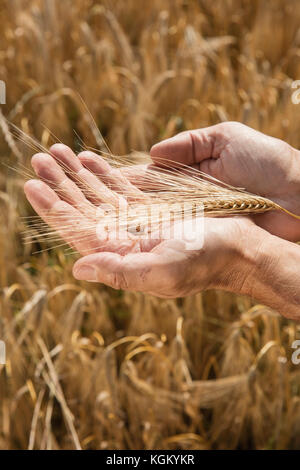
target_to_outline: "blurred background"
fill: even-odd
[[[164,300],[140,294],[123,292],[74,280],[71,271],[75,258],[57,246],[46,251],[33,239],[24,245],[22,235],[33,212],[25,200],[22,188],[33,151],[16,137],[5,118],[47,147],[60,139],[78,152],[82,143],[99,149],[103,144],[97,127],[114,153],[121,155],[136,150],[149,151],[152,144],[186,129],[208,126],[225,120],[237,120],[300,148],[299,117],[300,107],[292,103],[292,81],[300,78],[300,5],[298,0],[214,0],[125,0],[2,0],[0,4],[0,79],[6,83],[6,104],[0,107],[0,202],[0,339],[7,343],[7,362],[0,367],[0,448],[23,449],[300,449],[300,367],[291,362],[293,340],[300,338],[300,326],[249,299],[213,290],[184,299]],[[94,125],[85,105],[95,120]]]

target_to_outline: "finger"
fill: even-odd
[[[24,187],[25,194],[29,202],[37,213],[55,232],[47,232],[42,234],[53,241],[57,240],[55,233],[56,232],[71,246],[82,253],[95,252],[99,247],[99,241],[95,229],[95,224],[88,219],[79,211],[71,205],[59,198],[55,191],[43,182],[39,180],[29,180]]]
[[[183,262],[187,260],[183,249],[184,245],[181,241],[175,240],[161,242],[149,252],[129,253],[124,256],[114,253],[105,252],[87,256],[77,261],[73,268],[73,274],[75,278],[92,282],[100,282],[116,289],[154,293],[155,295],[164,296],[176,292],[176,283],[182,274]]]
[[[80,158],[78,158],[70,148],[62,144],[55,144],[50,149],[51,154],[56,160],[65,170],[69,175],[78,185],[87,198],[94,204],[98,205],[102,203],[122,206],[126,205],[125,199],[116,194],[112,191],[92,173],[82,165]]]
[[[106,226],[107,224],[99,211],[95,211],[95,216],[92,218],[87,218],[79,211],[71,205],[60,199],[54,190],[40,180],[30,180],[25,184],[24,189],[27,199],[38,214],[53,231],[47,230],[47,227],[39,226],[42,238],[54,242],[58,241],[57,232],[62,239],[72,247],[84,255],[91,253],[103,251],[111,251],[122,254],[139,250],[139,245],[134,237],[126,236],[126,233],[118,232],[119,236],[117,238],[113,227],[109,231]],[[150,241],[147,245],[150,249],[153,247],[154,243]]]
[[[33,156],[31,162],[36,174],[52,188],[53,188],[60,198],[72,205],[82,212],[89,216],[93,215],[95,209],[91,203],[87,200],[82,192],[74,182],[68,178],[63,170],[56,162],[53,157],[47,154],[40,153]]]
[[[156,191],[164,188],[162,181],[162,178],[164,174],[164,169],[152,164],[147,164],[145,165],[134,165],[120,168],[120,170],[125,177],[133,184],[142,191]]]
[[[164,166],[164,159],[169,160],[183,164],[190,165],[197,163],[210,158],[218,158],[220,153],[220,149],[217,144],[218,136],[220,133],[220,129],[219,125],[213,126],[197,130],[187,131],[181,133],[171,138],[165,140],[156,144],[151,148],[150,155],[154,163],[159,166]]]
[[[85,151],[77,155],[82,164],[87,168],[112,190],[117,192],[122,195],[128,200],[137,200],[142,199],[146,196],[133,184],[129,181],[124,172],[123,173],[120,169],[114,168],[106,161],[100,156],[90,151]]]
[[[87,256],[77,261],[74,266],[73,270],[73,274],[76,279],[94,282],[100,282],[116,289],[130,290],[146,292],[162,290],[166,281],[165,273],[166,269],[167,261],[165,257],[154,252],[140,253],[131,253],[124,256],[114,253],[105,252]]]
[[[140,165],[135,165],[125,166],[121,168],[120,169],[120,170],[125,177],[126,178],[133,184],[140,189],[148,189],[145,185],[145,177],[146,177],[149,166],[148,164],[144,164]]]

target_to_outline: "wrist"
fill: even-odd
[[[240,234],[240,238],[231,242],[226,250],[226,256],[223,260],[223,264],[219,268],[214,279],[212,288],[226,290],[238,294],[252,296],[252,290],[255,290],[252,277],[255,277],[255,273],[259,266],[268,264],[267,256],[261,248],[264,244],[264,238],[271,236],[266,232],[255,225],[246,231]]]
[[[300,151],[290,146],[290,158],[289,171],[286,176],[283,191],[280,195],[278,199],[278,203],[283,207],[296,215],[300,215]],[[289,228],[288,233],[289,237],[281,237],[294,241],[300,241],[300,221],[288,215],[285,223],[282,223],[282,230]]]
[[[219,288],[235,293],[251,297],[289,318],[300,320],[300,282],[299,278],[300,254],[300,248],[296,245],[272,235],[257,226],[255,226],[242,236],[238,245],[236,245],[234,256],[225,273],[220,280],[220,284]]]

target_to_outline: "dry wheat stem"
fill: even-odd
[[[158,232],[160,224],[182,220],[182,204],[189,202],[191,207],[184,213],[185,220],[191,218],[195,215],[198,205],[203,208],[205,216],[215,217],[222,216],[258,214],[273,210],[285,210],[275,203],[265,198],[250,194],[242,190],[229,187],[195,170],[191,174],[180,174],[175,170],[162,171],[150,169],[148,175],[143,181],[154,186],[155,190],[147,191],[141,195],[139,200],[130,200],[132,195],[125,193],[128,198],[130,208],[136,208],[137,218],[129,215],[128,208],[106,213],[99,217],[98,208],[92,205],[76,206],[79,212],[77,217],[73,217],[71,222],[66,222],[64,213],[44,214],[48,224],[41,221],[39,217],[34,216],[28,219],[30,226],[25,238],[31,243],[33,238],[58,244],[61,238],[69,238],[72,231],[71,242],[74,247],[82,242],[89,243],[99,243],[99,248],[104,239],[109,239],[109,233],[103,235],[103,240],[99,240],[96,230],[97,224],[105,222],[104,228],[109,232],[109,227],[114,226],[118,222],[118,227],[127,232],[133,227],[134,232],[142,234],[146,231]],[[99,196],[94,188],[89,187],[77,175],[67,172],[89,198]],[[55,188],[57,193],[67,200],[61,188]],[[101,178],[109,187],[109,179],[101,174]],[[159,210],[153,214],[148,211],[156,206]],[[82,225],[82,212],[86,216]],[[119,168],[124,170],[129,166]],[[173,209],[176,202],[177,208]]]
[[[73,180],[86,196],[88,202],[76,207],[79,214],[66,222],[64,213],[52,213],[39,214],[48,221],[44,222],[37,216],[27,218],[29,225],[29,230],[24,233],[25,239],[31,243],[33,238],[50,242],[56,243],[67,234],[70,241],[70,232],[74,233],[71,238],[72,246],[83,242],[97,242],[96,226],[100,222],[105,222],[104,227],[107,231],[117,223],[119,228],[127,232],[133,230],[141,234],[147,232],[157,233],[162,224],[182,220],[183,212],[183,206],[185,220],[193,218],[200,207],[203,211],[203,215],[211,217],[224,217],[238,215],[260,214],[273,210],[283,211],[296,218],[300,217],[290,212],[269,199],[249,193],[243,189],[230,186],[196,169],[181,163],[175,162],[160,158],[157,162],[160,166],[149,165],[141,177],[140,190],[127,182],[119,195],[111,182],[111,173],[96,175],[112,192],[116,197],[115,202],[118,207],[118,196],[126,197],[127,203],[126,208],[117,207],[116,211],[101,211],[88,201],[97,199],[106,205],[112,206],[111,198],[105,200],[105,194],[88,185],[80,175],[71,171],[62,162],[60,165],[67,175]],[[113,167],[120,171],[120,178],[124,177],[128,171],[136,171],[138,176],[141,167],[133,162],[137,154],[142,161],[149,161],[149,155],[141,153],[122,157],[113,155],[107,146],[107,151],[98,151],[99,157],[105,160]],[[35,150],[52,154],[44,146],[13,124],[4,121],[11,140],[13,136]],[[44,181],[52,187],[61,198],[68,202],[72,203],[62,186],[53,187],[53,181]],[[32,173],[21,163],[16,170],[26,177],[32,178]],[[129,215],[127,207],[134,210],[138,217]],[[84,214],[84,225],[82,221],[82,214]],[[186,210],[186,202],[190,205]],[[153,207],[157,210],[152,213]],[[96,153],[97,149],[91,149]]]

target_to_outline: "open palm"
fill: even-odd
[[[90,152],[83,152],[77,156],[66,145],[56,144],[51,149],[50,154],[37,154],[32,159],[32,165],[39,179],[28,181],[25,185],[26,196],[35,210],[51,228],[58,232],[65,241],[83,256],[75,264],[73,272],[77,279],[104,283],[115,288],[142,291],[164,297],[177,297],[193,293],[203,289],[218,287],[220,271],[224,277],[228,271],[228,258],[236,249],[232,241],[246,239],[253,224],[248,218],[205,219],[205,248],[187,249],[187,239],[168,239],[152,238],[146,241],[127,233],[125,239],[117,239],[108,231],[96,231],[97,221],[103,207],[108,205],[122,207],[133,201],[137,201],[143,197],[141,190],[131,183],[121,171],[113,168],[99,156]]]

